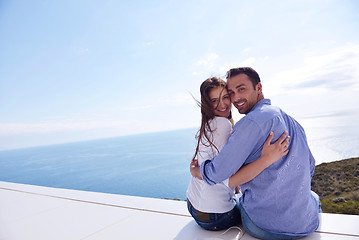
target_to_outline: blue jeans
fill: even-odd
[[[242,224],[245,230],[252,236],[261,239],[297,239],[305,236],[302,235],[298,236],[297,236],[281,234],[278,234],[266,231],[262,229],[255,225],[249,217],[243,208],[241,204],[239,204],[240,211]],[[322,212],[321,205],[319,197],[315,192],[311,191],[312,195],[316,199],[318,206],[318,212],[320,213]]]
[[[319,197],[315,192],[311,191],[312,196],[316,199],[318,205],[319,211],[319,213],[322,213],[322,211],[320,199]]]
[[[240,223],[240,214],[238,204],[230,211],[225,213],[204,213],[199,211],[194,208],[188,199],[187,200],[187,204],[188,210],[189,212],[197,223],[198,225],[207,230],[212,230],[214,231],[227,229]]]

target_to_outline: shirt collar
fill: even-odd
[[[269,99],[263,99],[261,100],[254,105],[250,112],[254,111],[255,109],[260,107],[264,105],[271,105],[271,100]]]

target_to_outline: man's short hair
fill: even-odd
[[[261,82],[258,74],[253,68],[249,67],[241,67],[237,68],[233,68],[228,71],[226,76],[227,80],[230,78],[240,74],[246,74],[252,82],[254,88],[255,88],[257,84]]]

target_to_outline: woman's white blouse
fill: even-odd
[[[187,197],[195,209],[203,212],[214,213],[223,213],[232,210],[236,203],[234,189],[228,188],[228,179],[221,183],[212,186],[207,184],[202,180],[192,177],[191,178],[187,191]],[[213,133],[208,135],[212,142],[217,148],[220,151],[227,142],[232,130],[232,125],[228,119],[223,117],[216,117],[210,121],[209,124]],[[201,139],[199,147],[198,158],[199,165],[209,159],[213,159],[218,153],[214,147],[210,147],[204,136]]]

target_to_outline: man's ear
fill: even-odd
[[[256,86],[256,90],[261,93],[262,93],[262,87],[261,83],[258,83]]]

